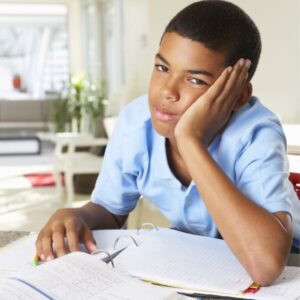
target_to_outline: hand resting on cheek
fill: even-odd
[[[175,137],[179,138],[183,136],[197,139],[198,140],[208,146],[219,132],[229,121],[233,111],[240,101],[245,102],[251,95],[245,95],[244,91],[246,88],[249,68],[251,64],[250,60],[240,59],[234,66],[225,68],[214,84],[187,109],[178,122],[175,128]]]

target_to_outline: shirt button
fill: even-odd
[[[186,200],[186,204],[189,206],[192,205],[192,201],[190,200]]]

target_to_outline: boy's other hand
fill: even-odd
[[[224,129],[229,120],[235,108],[245,103],[251,97],[251,84],[247,81],[248,75],[248,71],[251,64],[250,60],[240,59],[234,66],[225,68],[221,74],[210,88],[191,105],[182,116],[175,127],[175,136],[178,141],[181,137],[188,138],[195,138],[208,146],[220,131]]]
[[[36,244],[37,256],[43,261],[53,260],[55,256],[61,256],[70,251],[79,251],[79,242],[83,243],[89,252],[96,250],[96,244],[91,231],[81,216],[78,209],[67,208],[65,209],[61,209],[54,213],[47,223],[38,234]]]

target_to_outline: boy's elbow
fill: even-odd
[[[258,262],[254,264],[252,268],[250,268],[249,273],[254,282],[262,286],[267,286],[272,284],[279,276],[283,270],[286,263],[281,260],[277,259],[267,259],[263,262]]]

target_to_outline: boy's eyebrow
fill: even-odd
[[[170,65],[168,61],[159,53],[157,53],[155,57],[159,59],[165,63],[165,64]]]
[[[188,73],[197,75],[198,74],[205,75],[210,77],[214,77],[215,76],[211,73],[205,70],[187,70]],[[159,53],[157,53],[155,57],[159,59],[165,63],[165,64],[169,66],[170,65],[168,61]]]

